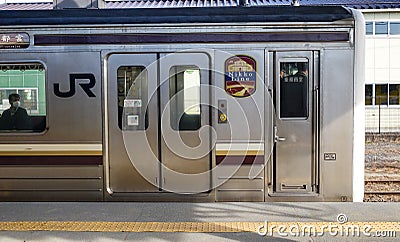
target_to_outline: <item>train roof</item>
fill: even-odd
[[[191,7],[195,8],[212,7],[231,7],[240,5],[240,1],[234,0],[223,0],[225,1],[217,0],[122,0],[118,1],[114,0],[99,0],[100,1],[104,1],[104,8],[108,8],[112,9],[119,8],[168,8]],[[389,9],[400,8],[400,2],[397,0],[299,0],[300,5],[311,6],[318,6],[331,5],[344,6],[357,9]],[[40,2],[26,1],[18,3],[8,1],[4,4],[0,4],[0,10],[27,10],[54,9],[54,2],[51,0],[41,0]],[[245,3],[249,6],[264,6],[287,5],[291,5],[293,0],[246,0]]]
[[[297,7],[289,6],[270,6],[266,7],[224,7],[192,8],[136,9],[73,9],[51,10],[6,10],[0,11],[0,26],[58,25],[95,24],[103,25],[122,24],[160,24],[164,23],[168,24],[191,23],[237,23],[260,22],[332,22],[349,18],[353,18],[352,12],[347,8],[339,6],[301,6]]]

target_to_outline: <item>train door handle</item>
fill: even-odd
[[[284,137],[275,136],[275,142],[281,142],[286,141],[286,138]]]
[[[286,138],[284,137],[279,137],[277,134],[277,128],[275,125],[274,130],[274,139],[275,143],[277,142],[281,142],[286,141]]]

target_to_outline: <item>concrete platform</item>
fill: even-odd
[[[21,202],[2,202],[0,206],[0,228],[7,231],[0,231],[0,241],[125,241],[189,241],[330,241],[393,241],[398,241],[400,237],[400,203],[394,203],[125,203],[89,203]],[[54,231],[48,227],[37,227],[30,231],[11,231],[2,227],[1,222],[30,222],[38,224],[46,224],[41,222],[53,221],[74,223],[81,222],[121,222],[113,224],[123,226],[122,222],[137,222],[144,224],[148,222],[160,222],[167,230],[152,229],[151,232],[120,232],[105,232],[97,227],[79,228],[82,232],[72,232],[69,226],[62,227]],[[360,236],[355,236],[337,233],[331,233],[327,229],[317,231],[317,236],[310,234],[279,233],[277,229],[278,225],[285,227],[289,231],[290,227],[304,223],[308,226],[315,225],[328,225],[343,226],[336,220],[339,214],[347,219],[346,225],[352,224],[357,226],[368,225],[374,227],[368,235],[361,232]],[[248,223],[264,224],[264,221],[268,221],[268,225],[276,224],[275,233],[262,236],[255,231],[245,232],[227,232],[226,228],[217,227],[211,232],[207,230],[205,232],[181,229],[180,232],[172,232],[171,226],[181,226],[189,222],[211,226],[217,222],[225,222],[229,226],[236,224],[242,225]],[[386,230],[395,232],[385,237],[377,232]],[[103,232],[90,232],[99,230]]]

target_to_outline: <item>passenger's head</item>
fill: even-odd
[[[308,72],[308,64],[306,63],[301,62],[297,63],[298,72],[304,72],[302,73]]]
[[[281,68],[280,73],[280,77],[283,78],[286,76],[286,70],[283,68]]]
[[[9,102],[11,106],[15,108],[19,107],[20,103],[20,95],[16,93],[13,93],[9,95]]]

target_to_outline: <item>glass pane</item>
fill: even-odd
[[[46,124],[46,100],[45,69],[43,65],[39,63],[28,63],[26,64],[14,64],[10,65],[4,64],[0,65],[0,112],[1,116],[0,121],[0,130],[4,132],[39,132],[44,131]]]
[[[400,35],[400,22],[391,22],[390,25],[390,34],[393,35]]]
[[[388,34],[388,22],[375,22],[375,33],[376,35],[381,34]]]
[[[308,62],[282,62],[280,65],[280,118],[308,118],[308,82],[309,78],[308,67]]]
[[[169,83],[170,87],[170,105],[171,107],[170,112],[171,116],[170,117],[171,127],[175,130],[197,130],[201,127],[200,110],[200,71],[198,67],[194,66],[175,66],[170,69],[170,79]]]
[[[392,105],[400,105],[400,84],[390,84],[389,87],[389,104]]]
[[[147,94],[147,72],[143,66],[123,66],[118,68],[117,73],[118,110],[118,125],[120,129],[127,130],[143,130],[148,128],[148,121],[146,109],[148,101]]]
[[[373,103],[372,104],[373,94],[373,85],[371,84],[369,84],[365,86],[365,105],[372,105]]]
[[[373,22],[366,22],[366,34],[369,35],[373,35]]]
[[[388,103],[388,84],[376,84],[375,87],[375,104],[378,105],[387,105]]]

